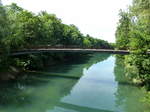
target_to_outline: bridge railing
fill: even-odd
[[[74,48],[88,49],[114,49],[112,48],[104,47],[98,46],[94,47],[90,47],[79,45],[63,45],[60,44],[56,45],[43,45],[33,46],[29,46],[23,49],[43,49],[56,48],[61,48],[59,49],[64,48],[73,48],[76,49]]]

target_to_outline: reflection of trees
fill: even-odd
[[[36,110],[37,108],[37,112],[41,112],[41,110],[38,110],[40,108],[42,108],[44,112],[48,107],[49,109],[54,107],[60,100],[63,96],[67,95],[71,90],[71,89],[74,85],[76,83],[77,79],[73,79],[67,80],[68,78],[56,76],[56,77],[50,75],[42,74],[28,74],[29,76],[27,77],[26,75],[17,81],[13,82],[6,83],[2,85],[1,84],[0,99],[0,107],[5,109],[8,107],[15,107],[13,108],[19,107],[23,108],[29,105],[32,105],[33,107],[34,108],[28,111],[31,112],[31,110]],[[34,101],[38,101],[38,103],[37,104],[33,104],[37,102]],[[46,104],[44,103],[48,101],[49,103]],[[60,80],[60,82],[56,82],[54,81],[59,81]],[[46,89],[43,89],[41,88],[43,87]],[[51,87],[48,87],[49,84]],[[41,92],[40,89],[41,89],[43,90]],[[39,95],[42,94],[42,97]],[[51,83],[53,86],[50,85]],[[61,80],[61,79],[63,79],[65,80]],[[28,88],[29,86],[29,90]],[[32,89],[33,87],[33,91]],[[34,93],[35,91],[35,95]],[[64,87],[61,87],[62,86]],[[39,106],[41,107],[38,107]]]
[[[126,77],[125,73],[124,64],[123,66],[124,56],[116,56],[116,61],[114,70],[115,78],[115,79],[118,83],[118,85],[117,90],[115,94],[116,98],[116,105],[122,108],[126,112],[137,112],[137,109],[140,112],[146,111],[142,109],[146,109],[146,104],[145,104],[141,101],[144,96],[144,94],[145,94],[143,89],[141,89],[135,85],[134,85],[131,83],[130,83],[128,78]]]
[[[0,105],[3,106],[14,105],[16,104],[20,105],[24,104],[25,106],[25,104],[29,103],[30,96],[29,96],[25,93],[21,92],[23,91],[23,87],[22,89],[23,86],[16,82],[16,83],[9,82],[9,84],[7,81],[7,85],[5,82],[5,84],[1,84],[0,97]]]
[[[86,65],[85,67],[88,68],[92,65],[97,63],[100,62],[101,62],[108,59],[111,55],[112,54],[106,53],[95,53],[90,59]]]
[[[125,56],[123,55],[116,55],[116,59],[114,71],[115,75],[115,80],[119,82],[117,83],[130,83],[128,78],[126,77],[125,73],[124,64],[124,60]]]
[[[8,107],[16,108],[17,107],[22,108],[27,106],[32,105],[32,109],[28,111],[35,110],[38,112],[45,111],[45,109],[51,109],[58,104],[59,104],[60,99],[66,95],[70,92],[72,88],[81,76],[83,71],[83,68],[88,67],[89,67],[94,63],[95,63],[106,60],[110,55],[111,54],[87,54],[89,55],[84,55],[72,62],[67,62],[61,65],[61,64],[49,67],[49,70],[47,70],[47,73],[25,73],[15,81],[8,82],[1,84],[0,85],[1,88],[0,93],[0,107],[4,109]],[[37,104],[34,102],[38,102]],[[37,109],[41,108],[40,109],[40,110]],[[44,103],[47,102],[49,103]]]
[[[74,76],[76,73],[76,76],[79,76],[80,77],[83,71],[83,68],[88,68],[92,65],[105,60],[112,54],[104,53],[80,53],[80,55],[77,53],[78,54],[74,53],[74,58],[71,60],[64,63],[58,64],[61,66],[52,66],[48,67],[48,69],[44,71],[47,71],[51,73],[57,73],[63,75],[62,73],[70,72],[72,72],[67,74],[72,75]],[[74,68],[74,65],[78,65],[81,67],[78,67]],[[65,73],[64,75],[66,75]]]
[[[122,83],[124,82],[125,84],[125,78],[126,80],[125,76],[125,72],[123,66],[123,62],[122,64],[124,57],[125,56],[116,55],[116,59],[114,71],[115,77],[115,79],[118,83],[117,93],[115,93],[115,94],[117,98],[116,102],[117,106],[119,106],[125,102],[125,100],[124,102],[125,98],[121,96],[125,96],[123,91],[120,90],[123,90],[119,87],[119,83],[123,82]]]

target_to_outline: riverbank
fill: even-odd
[[[5,66],[1,66],[0,76],[0,80],[6,81],[11,80],[15,80],[17,77],[22,75],[22,73],[30,71],[43,71],[45,68],[54,66],[58,64],[62,64],[72,62],[76,63],[79,62],[87,61],[90,57],[90,53],[61,53],[57,52],[59,53],[48,53],[34,54],[19,56],[8,57],[8,61],[2,62],[5,63]]]
[[[3,81],[15,80],[15,79],[24,71],[20,69],[12,66],[10,66],[9,69],[6,69],[2,71],[0,71],[0,80]]]

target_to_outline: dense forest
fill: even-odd
[[[120,19],[118,25],[116,33],[116,48],[119,49],[123,49],[130,50],[131,52],[131,54],[124,57],[124,63],[127,73],[126,71],[126,76],[130,78],[134,83],[138,83],[144,85],[149,91],[150,89],[150,55],[147,53],[150,49],[150,0],[133,0],[133,2],[131,6],[129,7],[127,11],[123,11],[121,10],[119,16],[120,14]],[[150,98],[146,100],[149,100],[150,102]]]
[[[38,14],[35,14],[24,9],[20,7],[15,4],[11,4],[13,5],[3,6],[1,4],[0,12],[1,16],[0,23],[2,23],[0,27],[1,27],[0,36],[1,48],[6,49],[7,51],[15,49],[15,50],[25,48],[29,48],[35,46],[49,45],[50,46],[62,45],[63,46],[73,46],[87,48],[110,48],[110,44],[106,41],[94,38],[88,35],[84,36],[75,25],[67,25],[62,23],[61,19],[57,18],[56,15],[47,13],[48,12],[43,11]]]
[[[52,64],[56,62],[60,62],[69,59],[73,59],[74,55],[70,53],[69,54],[61,53],[56,53],[34,54],[23,56],[17,57],[13,56],[15,57],[10,56],[11,52],[13,51],[25,49],[44,47],[53,47],[86,48],[96,48],[111,49],[112,47],[108,42],[103,40],[94,38],[89,35],[83,35],[75,25],[71,24],[72,25],[63,24],[61,20],[62,19],[57,18],[56,15],[47,13],[46,11],[43,11],[38,14],[35,14],[22,8],[18,6],[14,3],[10,5],[5,6],[4,7],[0,1],[0,54],[1,52],[0,59],[0,64],[1,72],[10,71],[14,70],[14,67],[20,68],[25,70],[28,69],[38,69],[42,68],[46,65],[51,63]],[[49,60],[51,61],[46,61]]]

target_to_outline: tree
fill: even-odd
[[[131,23],[133,24],[132,27],[132,38],[131,49],[137,49],[142,52],[143,51],[147,52],[148,49],[150,49],[150,43],[149,45],[150,39],[150,29],[149,31],[150,27],[150,1],[148,0],[133,0],[133,5],[130,9],[132,13],[132,18],[136,19]]]
[[[130,33],[130,20],[129,13],[127,12],[125,12],[121,10],[119,14],[120,15],[120,19],[118,25],[116,33],[116,47],[119,49],[128,49],[129,47]]]
[[[125,61],[126,68],[130,75],[131,79],[136,79],[138,83],[139,82],[142,83],[148,87],[149,90],[150,88],[150,68],[149,70],[150,62],[150,58],[148,54],[147,53],[150,48],[150,6],[150,1],[148,0],[133,0],[133,3],[131,7],[130,5],[129,11],[128,13],[124,12],[121,12],[121,18],[118,25],[116,33],[116,40],[117,48],[122,49],[130,49],[131,53],[131,55],[126,56]],[[127,37],[129,38],[124,38]]]
[[[4,40],[2,40],[8,36],[9,27],[8,29],[8,21],[7,17],[6,12],[3,5],[2,4],[0,0],[0,48],[5,48],[4,43],[3,45]]]
[[[39,20],[38,16],[36,16],[30,12],[26,10],[23,9],[15,4],[12,4],[6,7],[7,11],[7,14],[9,19],[10,35],[6,38],[5,39],[5,45],[10,47],[12,49],[24,48],[26,45],[26,47],[32,45],[38,44],[40,39],[40,34],[41,22]]]

